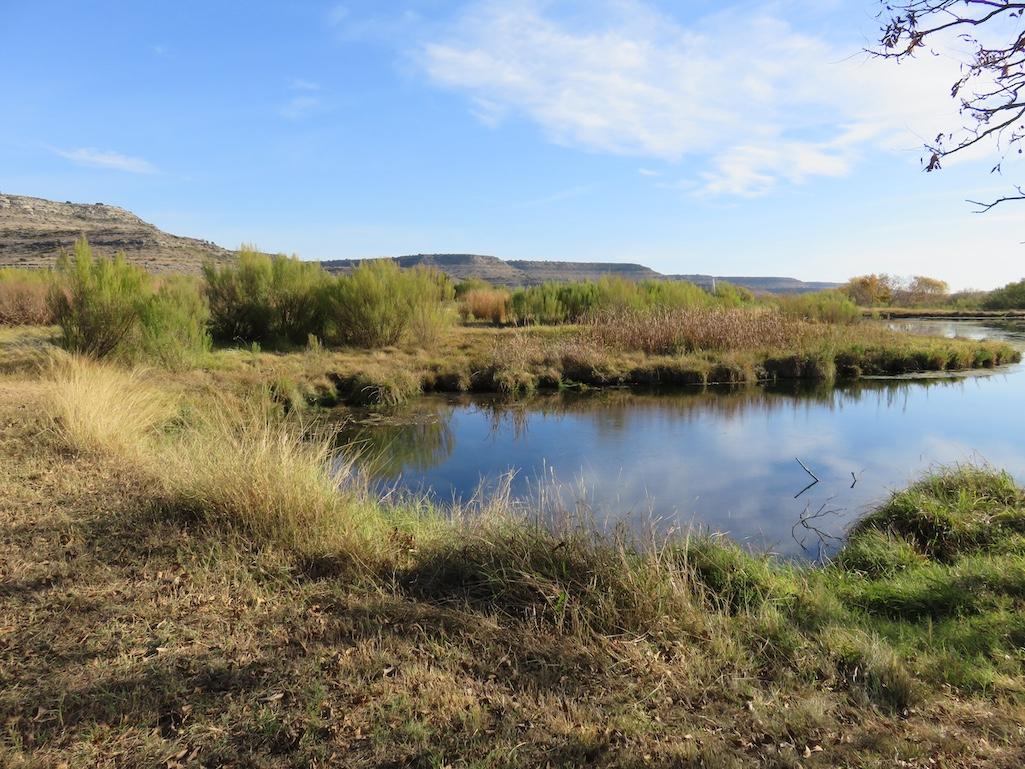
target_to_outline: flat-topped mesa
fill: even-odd
[[[208,241],[169,234],[122,208],[101,203],[89,204],[53,201],[39,198],[0,193],[0,266],[35,268],[52,267],[61,251],[70,248],[76,239],[84,234],[96,253],[110,254],[123,252],[128,261],[154,272],[198,273],[203,262],[210,260],[220,262],[231,258],[232,252]]]
[[[536,285],[541,283],[597,280],[607,275],[632,280],[687,280],[709,289],[715,281],[724,281],[753,290],[774,293],[801,293],[839,287],[840,283],[806,282],[791,277],[754,277],[732,276],[724,277],[698,274],[680,275],[665,275],[643,265],[633,263],[514,260],[506,261],[494,256],[470,254],[415,254],[390,258],[403,267],[426,266],[437,268],[455,280],[478,278],[499,286],[512,287]],[[349,272],[366,259],[340,259],[321,262],[328,271],[338,273]]]
[[[198,273],[204,261],[225,262],[237,254],[209,241],[169,234],[123,208],[101,203],[73,203],[0,193],[0,267],[44,268],[53,266],[61,250],[68,249],[78,237],[85,235],[96,253],[107,254],[123,252],[128,261],[154,272]],[[644,265],[631,263],[522,260],[506,260],[490,255],[463,253],[419,253],[392,258],[402,267],[427,266],[436,268],[458,281],[475,278],[503,287],[531,286],[543,283],[597,280],[607,275],[632,280],[658,279],[691,281],[708,289],[716,279],[758,291],[781,293],[798,293],[836,287],[836,283],[810,283],[787,277],[713,277],[709,275],[664,275]],[[355,268],[362,259],[337,259],[320,262],[331,273],[345,273]]]

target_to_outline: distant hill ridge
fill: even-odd
[[[205,240],[168,234],[125,209],[100,203],[88,204],[55,201],[0,192],[0,266],[39,268],[53,266],[60,251],[68,248],[83,233],[97,253],[124,252],[129,261],[154,272],[198,273],[204,261],[224,262],[234,257],[235,252]],[[471,254],[417,254],[393,258],[403,267],[421,265],[435,267],[457,280],[479,278],[500,286],[528,286],[550,281],[596,280],[611,275],[633,280],[654,279],[688,280],[707,287],[711,286],[714,277],[705,275],[663,275],[643,265],[629,263],[504,260],[494,256]],[[715,278],[760,291],[798,293],[834,287],[840,284],[804,282],[790,277],[735,277]],[[321,262],[331,273],[352,270],[362,259],[340,259]]]
[[[402,267],[425,266],[437,268],[457,280],[478,278],[500,286],[528,286],[550,281],[596,280],[606,276],[614,276],[632,280],[656,279],[689,281],[710,289],[714,281],[724,281],[758,291],[778,293],[803,293],[839,287],[839,282],[808,282],[789,277],[765,276],[714,276],[701,274],[671,275],[663,274],[643,265],[631,263],[504,260],[494,256],[471,254],[416,254],[392,258]],[[331,272],[346,272],[353,269],[363,260],[358,259],[323,260],[322,265]]]
[[[168,234],[124,209],[100,203],[92,204],[53,201],[39,198],[0,193],[0,266],[37,268],[53,266],[60,251],[69,248],[78,237],[85,235],[96,252],[111,254],[122,251],[128,260],[154,272],[175,272],[198,273],[204,261],[222,262],[233,257],[233,252],[208,241]]]

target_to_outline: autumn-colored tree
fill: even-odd
[[[910,306],[934,306],[944,303],[949,297],[949,284],[942,280],[925,276],[913,276],[901,293],[905,303]]]
[[[869,274],[851,278],[841,289],[857,304],[864,307],[885,306],[891,303],[898,284],[897,280],[892,276],[884,274]]]

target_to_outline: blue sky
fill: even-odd
[[[929,176],[920,171],[923,138],[960,124],[948,89],[957,72],[955,57],[928,57],[901,67],[859,54],[875,35],[874,0],[784,0],[764,2],[621,0],[395,0],[391,2],[62,2],[5,0],[0,7],[0,46],[8,63],[0,80],[0,191],[125,206],[170,232],[208,238],[231,248],[245,242],[314,259],[434,252],[484,252],[506,258],[635,261],[669,273],[778,274],[830,281],[869,271],[936,274],[958,287],[991,287],[1023,276],[1025,205],[977,215],[964,199],[999,196],[1024,179],[1007,165],[1003,177],[990,175],[991,159],[982,152]]]

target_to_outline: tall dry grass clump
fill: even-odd
[[[598,311],[590,320],[588,331],[590,338],[601,347],[654,354],[674,354],[707,350],[721,352],[741,350],[785,348],[798,345],[810,336],[809,324],[771,309],[754,308],[736,309],[730,308],[690,309],[657,308],[643,311],[618,310]]]
[[[3,267],[0,271],[0,325],[53,325],[54,317],[49,306],[48,299],[52,277],[48,271],[36,271]]]
[[[257,542],[280,546],[302,557],[344,556],[361,563],[371,559],[373,548],[386,539],[377,529],[379,520],[378,508],[354,481],[349,466],[339,461],[333,450],[330,436],[314,435],[297,425],[282,422],[268,408],[223,402],[194,416],[192,428],[174,448],[174,455],[168,462],[169,486],[176,503],[206,521],[234,530]]]
[[[156,432],[173,420],[177,412],[177,402],[174,396],[152,384],[143,370],[125,370],[92,361],[81,356],[67,356],[53,362],[50,373],[51,414],[56,432],[69,447],[80,452],[111,455],[122,458],[140,459],[146,456],[149,445]]]
[[[484,289],[473,289],[463,295],[460,310],[464,316],[476,320],[485,320],[497,325],[505,324],[509,318],[509,307],[510,293],[504,290],[482,288]]]
[[[504,613],[554,625],[569,633],[642,634],[668,639],[702,628],[704,618],[699,613],[692,580],[687,564],[640,545],[625,533],[607,535],[595,530],[593,522],[573,521],[560,526],[536,525],[513,514],[510,499],[499,497],[480,514],[447,528],[420,549],[416,562],[406,577],[415,593],[433,598],[454,597]]]

